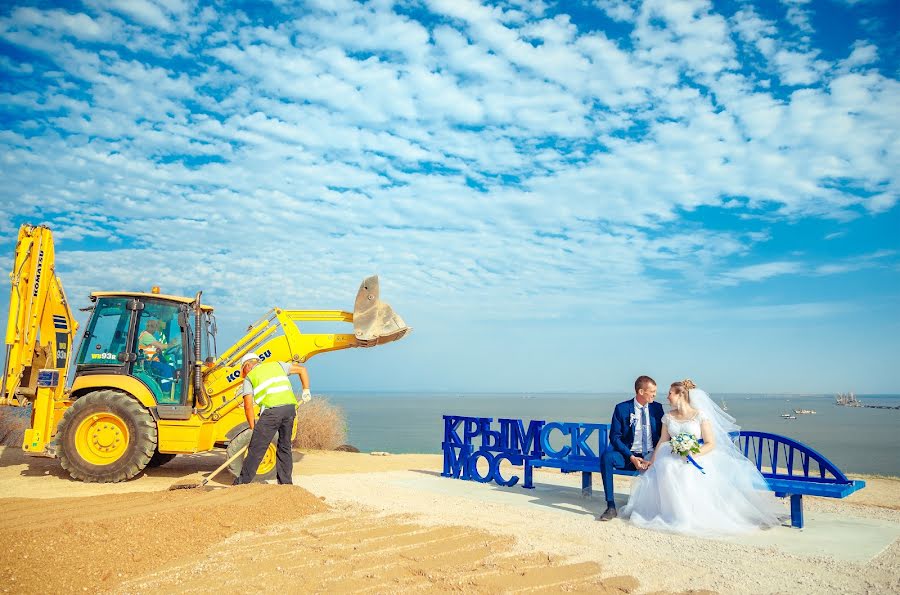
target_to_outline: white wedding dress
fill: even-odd
[[[685,431],[701,438],[701,421],[710,420],[716,439],[715,448],[703,456],[693,455],[694,459],[703,471],[672,452],[670,442],[659,443],[654,464],[634,482],[630,498],[620,515],[638,526],[652,529],[705,536],[715,536],[740,534],[781,524],[785,511],[784,506],[769,492],[764,479],[753,464],[740,453],[728,436],[728,431],[734,431],[733,419],[718,408],[702,390],[691,389],[691,406],[698,409],[697,415],[687,420],[678,420],[668,413],[662,418],[671,437]]]

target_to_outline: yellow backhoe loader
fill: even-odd
[[[380,301],[378,278],[373,276],[362,281],[352,311],[274,309],[250,327],[242,339],[219,356],[215,352],[216,325],[212,307],[201,303],[201,292],[192,298],[161,294],[156,287],[150,292],[92,292],[90,312],[77,354],[72,351],[77,325],[56,272],[51,230],[44,226],[21,226],[14,258],[3,383],[0,387],[0,405],[32,406],[31,421],[22,446],[27,454],[59,457],[62,467],[75,479],[91,482],[116,482],[130,479],[149,466],[161,465],[178,455],[226,448],[229,456],[243,448],[251,434],[241,405],[239,359],[251,350],[264,359],[304,362],[316,354],[355,347],[371,347],[402,339],[410,330],[390,306]],[[299,324],[310,322],[353,323],[353,333],[323,334],[302,333]],[[270,444],[257,476],[274,477],[275,448]],[[74,379],[66,382],[74,354]],[[240,472],[240,460],[231,472]]]

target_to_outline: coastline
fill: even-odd
[[[103,536],[122,546],[115,536],[134,535],[153,546],[153,556],[136,546],[132,561],[118,565],[110,576],[91,574],[65,555],[54,559],[59,576],[70,576],[61,588],[90,586],[111,592],[187,592],[209,590],[239,592],[248,580],[282,589],[396,592],[466,590],[471,592],[560,591],[611,593],[679,592],[768,593],[897,592],[900,582],[900,479],[866,476],[868,487],[843,500],[806,498],[807,527],[803,530],[780,527],[742,538],[704,539],[646,531],[619,520],[601,524],[594,520],[603,498],[580,499],[579,477],[539,470],[534,491],[441,478],[442,457],[430,454],[375,456],[362,453],[303,451],[295,453],[295,489],[266,484],[225,489],[230,477],[217,477],[211,490],[165,490],[176,482],[198,480],[224,460],[220,453],[184,456],[123,484],[85,484],[68,480],[54,460],[26,458],[19,450],[0,450],[0,536],[14,549],[38,557],[49,555],[42,540],[60,529],[90,527],[77,535],[82,548]],[[0,562],[0,579],[27,592],[43,590],[40,576],[28,573],[21,556]],[[194,555],[160,556],[159,551],[181,552],[185,522],[191,524]],[[275,562],[264,564],[245,557],[257,547],[271,547]],[[258,509],[288,503],[271,524]],[[629,482],[616,478],[617,499],[627,499]],[[642,560],[653,572],[636,571],[635,560]],[[675,551],[691,552],[687,566]]]
[[[344,410],[350,430],[346,441],[364,451],[385,451],[397,453],[440,453],[444,415],[480,417],[514,419],[609,424],[611,411],[628,395],[611,393],[475,393],[468,394],[362,392],[324,394],[324,398]],[[714,397],[727,400],[728,411],[742,428],[781,435],[797,441],[822,454],[844,472],[852,474],[878,474],[900,476],[900,463],[894,453],[900,452],[900,435],[896,431],[900,411],[840,407],[833,404],[833,396],[778,395],[730,393]],[[795,420],[782,419],[782,414],[795,409],[817,410],[816,415],[798,415]],[[881,402],[900,405],[900,395],[885,395]]]

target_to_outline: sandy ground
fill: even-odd
[[[385,515],[376,510],[342,504],[331,506],[323,498],[297,486],[259,485],[225,487],[232,480],[226,473],[202,489],[168,491],[169,486],[197,481],[223,461],[222,455],[181,456],[162,468],[152,469],[133,481],[117,484],[85,484],[68,479],[55,460],[26,457],[16,448],[0,450],[0,538],[8,553],[0,561],[0,591],[15,593],[30,593],[285,592],[538,592],[629,593],[639,585],[635,578],[604,575],[597,561],[571,562],[541,550],[522,550],[511,537],[497,535],[462,522],[436,526],[404,513]],[[430,457],[383,457],[296,453],[298,473],[349,471],[372,475],[417,467]]]
[[[852,562],[823,555],[790,554],[768,542],[766,533],[752,540],[715,541],[644,531],[619,520],[600,524],[593,519],[603,506],[600,498],[580,502],[548,500],[546,496],[522,497],[524,491],[440,478],[440,455],[397,455],[378,457],[365,454],[311,452],[295,455],[295,486],[256,485],[225,488],[232,478],[225,473],[206,489],[166,491],[172,484],[199,480],[224,460],[221,454],[186,456],[122,484],[85,484],[67,479],[55,460],[26,457],[16,448],[0,449],[0,538],[8,551],[0,563],[0,590],[13,593],[112,592],[120,593],[277,591],[300,592],[563,592],[620,593],[675,592],[768,593],[900,593],[900,543],[896,540],[868,560]],[[843,501],[807,499],[807,515],[844,515],[877,524],[900,526],[900,479],[867,478],[868,488]],[[574,493],[578,477],[540,471],[535,482],[570,482]],[[617,493],[627,492],[628,482],[617,477]],[[794,529],[776,528],[790,538]]]

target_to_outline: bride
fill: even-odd
[[[767,489],[765,480],[756,468],[735,446],[728,432],[740,431],[734,419],[719,408],[704,391],[697,389],[692,381],[686,380],[671,384],[668,399],[672,409],[662,418],[663,425],[660,439],[649,468],[635,483],[629,500],[621,515],[640,527],[707,536],[745,533],[757,529],[779,525],[784,512],[781,505]],[[703,440],[699,453],[692,455],[693,463],[672,452],[670,438],[685,432]]]

